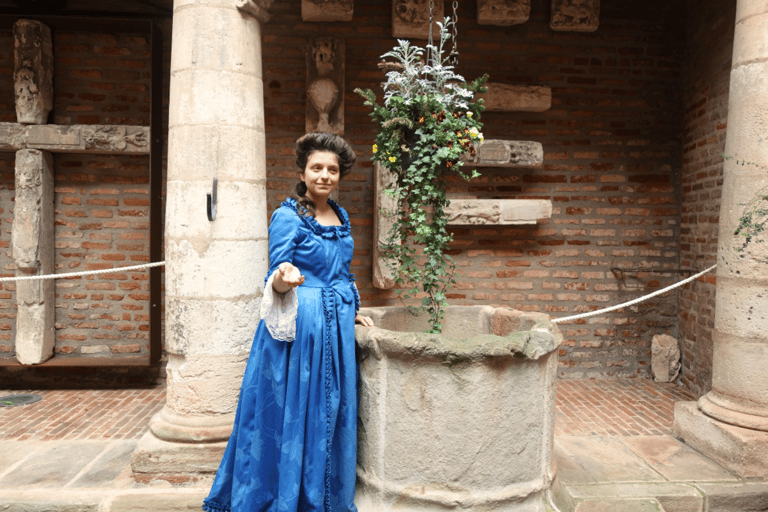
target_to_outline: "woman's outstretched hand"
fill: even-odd
[[[273,284],[274,290],[279,293],[284,293],[291,289],[304,283],[305,279],[298,268],[289,262],[284,262],[279,265],[274,277]]]
[[[357,314],[355,318],[355,323],[366,327],[370,327],[374,326],[373,320],[369,317],[358,314]]]

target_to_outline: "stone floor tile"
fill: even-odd
[[[579,503],[574,512],[666,512],[656,500],[641,499],[639,500],[610,500],[590,501]]]
[[[653,468],[669,480],[674,481],[738,481],[737,477],[714,462],[672,437],[668,436],[641,436],[639,437],[623,437],[618,439]]]
[[[194,492],[181,494],[177,493],[173,496],[169,496],[168,493],[145,495],[137,495],[119,496],[113,501],[109,512],[186,512],[191,511],[200,512],[203,500],[208,494],[202,491]]]
[[[107,446],[105,442],[88,441],[86,442],[52,442],[45,448],[36,452],[21,465],[14,470],[0,478],[0,488],[15,489],[20,487],[31,486],[37,489],[42,488],[59,488],[64,486],[71,480],[100,453]]]
[[[71,488],[108,488],[113,489],[121,485],[115,480],[129,472],[130,474],[130,461],[131,455],[137,443],[136,441],[118,441],[109,445],[107,451],[101,454],[87,470],[68,486]],[[131,482],[130,478],[126,478],[127,482],[122,483],[124,487]]]
[[[575,473],[567,477],[571,483],[629,482],[664,481],[664,477],[653,469],[618,440],[610,437],[600,436],[561,436],[556,439],[559,461],[563,457],[568,457],[579,467],[583,468],[584,472]]]

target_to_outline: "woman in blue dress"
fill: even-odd
[[[371,319],[357,314],[360,298],[349,270],[353,251],[350,223],[346,212],[329,198],[343,176],[350,172],[357,157],[345,139],[329,133],[311,133],[300,138],[295,145],[300,178],[294,194],[273,213],[269,228],[269,255],[270,267],[261,306],[261,319],[255,335],[243,380],[233,431],[210,493],[202,508],[210,512],[330,512],[357,511],[353,502],[356,474],[357,393],[354,324],[373,325]]]

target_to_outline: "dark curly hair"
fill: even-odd
[[[336,154],[338,159],[340,179],[350,173],[356,161],[356,156],[350,144],[343,138],[335,134],[324,132],[307,133],[298,139],[295,146],[296,163],[302,173],[305,169],[310,155],[316,151],[328,151]],[[307,190],[306,183],[299,181],[290,197],[296,200],[300,212],[305,215],[315,216],[315,204],[306,196]]]

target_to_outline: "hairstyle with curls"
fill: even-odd
[[[295,145],[296,163],[302,173],[305,169],[310,155],[316,151],[328,151],[337,155],[341,179],[350,173],[356,161],[356,156],[351,146],[343,137],[327,132],[315,132],[305,134],[297,140]],[[306,196],[307,188],[303,181],[299,181],[296,185],[294,192],[289,197],[295,199],[301,214],[315,216],[315,204]]]

